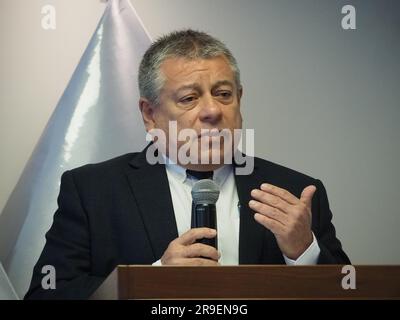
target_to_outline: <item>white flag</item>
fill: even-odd
[[[88,163],[98,162],[125,153],[141,150],[145,145],[145,130],[138,107],[139,93],[137,83],[137,74],[140,61],[151,40],[131,4],[128,0],[110,0],[96,30],[55,110],[50,119],[36,147],[0,217],[0,257],[11,281],[20,297],[26,293],[30,282],[33,268],[45,243],[45,234],[50,227],[55,210],[61,175],[66,170]]]

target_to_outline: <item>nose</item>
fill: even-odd
[[[220,104],[213,98],[211,94],[204,96],[201,102],[201,109],[199,113],[199,119],[203,122],[205,122],[211,124],[217,124],[222,118],[222,110]]]

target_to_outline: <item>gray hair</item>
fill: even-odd
[[[203,32],[187,29],[189,30],[175,31],[160,38],[153,43],[145,53],[142,59],[139,69],[139,74],[138,78],[140,95],[154,104],[159,104],[159,95],[164,83],[164,78],[160,71],[161,64],[168,58],[177,57],[181,57],[189,59],[207,59],[223,55],[227,58],[229,64],[234,74],[237,89],[241,88],[240,73],[236,60],[226,45],[217,39]]]

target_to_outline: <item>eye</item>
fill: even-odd
[[[232,96],[232,92],[227,90],[219,90],[221,91],[217,91],[215,95],[222,98],[226,100],[231,98]]]
[[[195,101],[198,98],[195,96],[186,96],[182,98],[178,101],[181,103],[185,104],[189,104]]]

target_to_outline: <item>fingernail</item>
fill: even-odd
[[[251,191],[251,195],[256,196],[259,192],[259,190],[258,189],[254,189]]]
[[[249,202],[249,206],[252,207],[256,205],[256,201],[252,200],[250,201]]]

